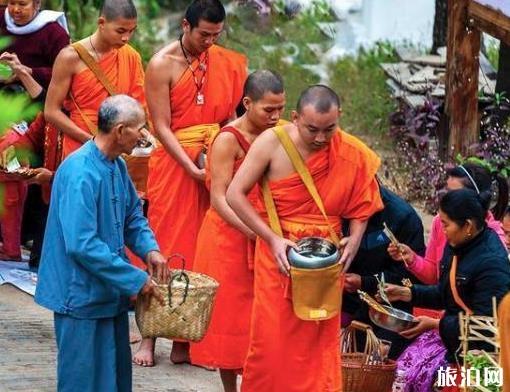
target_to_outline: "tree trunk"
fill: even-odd
[[[433,42],[431,50],[431,53],[436,54],[439,47],[446,46],[447,38],[447,29],[448,9],[448,0],[435,0],[435,13],[433,31]]]

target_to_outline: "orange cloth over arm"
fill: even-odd
[[[130,45],[125,45],[118,50],[114,50],[109,54],[101,59],[98,64],[108,79],[115,88],[118,94],[126,94],[136,99],[146,108],[146,102],[144,92],[144,73],[140,55]],[[106,90],[96,77],[88,67],[72,77],[70,91],[83,114],[89,119],[91,123],[97,126],[97,115],[100,105],[109,95]],[[85,121],[72,100],[68,99],[65,104],[65,108],[69,110],[71,120],[83,130],[90,132]],[[63,145],[63,155],[65,157],[81,146],[81,143],[65,135]]]
[[[323,321],[304,321],[297,318],[293,311],[291,299],[285,296],[285,288],[289,279],[280,274],[268,245],[263,241],[258,240],[255,254],[254,287],[254,299],[252,313],[250,343],[241,386],[243,392],[276,391],[296,392],[321,391],[336,392],[342,390],[340,354],[340,316]],[[342,216],[363,219],[383,208],[374,175],[379,165],[378,157],[355,138],[344,133],[338,133],[333,137],[329,147],[312,155],[306,162],[325,207],[328,218],[339,234]],[[297,239],[307,236],[329,237],[328,225],[296,172],[286,178],[269,183],[283,231],[286,238]],[[362,190],[354,189],[362,184]]]
[[[503,370],[503,392],[510,392],[510,294],[507,294],[500,303],[498,312],[499,322],[499,330],[501,347],[500,360],[500,364]]]
[[[147,185],[147,196],[149,200],[149,222],[155,233],[157,241],[163,254],[167,256],[176,253],[182,254],[186,260],[186,269],[192,269],[198,232],[209,204],[209,195],[204,185],[191,178],[185,171],[161,146],[152,153],[149,163],[149,173]],[[246,58],[238,53],[216,46],[209,48],[209,60],[204,87],[205,101],[203,105],[196,105],[196,87],[190,71],[186,70],[170,92],[171,120],[171,128],[173,132],[186,132],[185,128],[202,124],[221,124],[226,122],[234,113],[242,94],[243,83],[246,78]],[[192,146],[183,146],[184,150],[195,163],[206,144],[205,137],[202,143],[198,142]]]

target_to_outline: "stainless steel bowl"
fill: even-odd
[[[385,329],[395,332],[401,332],[417,325],[419,321],[412,316],[412,315],[401,310],[389,307],[385,305],[380,305],[385,308],[389,314],[379,311],[370,306],[369,307],[369,316],[372,322],[378,326]]]
[[[338,248],[334,244],[334,243],[324,238],[318,237],[305,237],[296,242],[299,249],[289,248],[287,254],[289,262],[292,266],[299,268],[315,269],[322,268],[335,264],[338,260],[340,255]]]

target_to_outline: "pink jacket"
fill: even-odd
[[[433,219],[430,235],[426,250],[425,256],[423,257],[416,254],[408,268],[417,278],[427,284],[434,284],[438,282],[439,276],[439,266],[447,240],[443,232],[439,215],[436,215]],[[494,219],[493,215],[489,211],[486,221],[488,227],[496,232],[500,238],[503,244],[505,244],[505,235],[501,226],[501,222]]]

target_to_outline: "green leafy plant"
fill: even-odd
[[[479,373],[482,379],[482,385],[484,382],[483,377],[485,373],[485,369],[495,368],[499,367],[498,363],[493,359],[486,352],[483,351],[479,352],[468,352],[465,358],[466,367],[472,369],[476,369]],[[475,387],[471,390],[475,391],[486,392],[486,391],[495,392],[500,392],[502,389],[498,386],[496,382],[492,382],[487,385],[483,385],[483,389]]]

